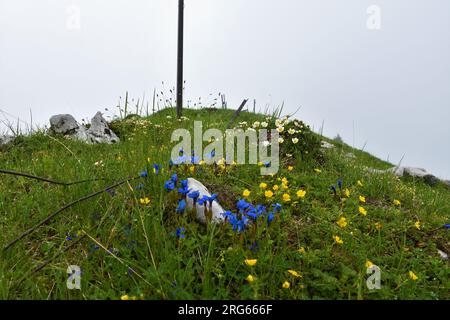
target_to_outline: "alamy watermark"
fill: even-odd
[[[366,24],[368,29],[371,30],[380,30],[381,28],[381,9],[378,5],[372,5],[367,8],[367,14],[368,16]]]
[[[67,7],[66,12],[67,16],[66,23],[66,28],[69,30],[80,30],[81,28],[81,10],[79,6],[75,5],[70,5],[72,6]]]
[[[67,272],[69,276],[67,280],[66,285],[69,290],[81,290],[81,269],[79,266],[75,265],[69,265],[66,272]]]
[[[381,270],[378,266],[374,265],[371,265],[371,266],[367,268],[366,273],[371,276],[369,276],[366,281],[367,288],[370,290],[380,290],[381,288]]]
[[[203,161],[207,164],[220,163],[225,163],[229,165],[234,163],[239,165],[264,163],[261,167],[261,175],[274,175],[278,172],[280,164],[279,139],[279,132],[276,130],[261,129],[257,130],[250,128],[244,131],[243,129],[228,129],[224,132],[218,129],[209,129],[203,132],[203,126],[201,121],[194,121],[194,135],[193,140],[190,132],[186,129],[178,129],[173,132],[171,138],[171,143],[181,141],[172,149],[171,156],[172,161],[177,164],[186,163],[186,164]],[[204,149],[203,147],[204,142],[210,142]],[[180,158],[180,150],[182,150],[184,156]],[[196,161],[192,161],[191,153]],[[246,151],[248,145],[248,158]]]

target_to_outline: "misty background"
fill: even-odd
[[[442,178],[450,178],[450,0],[345,0],[185,0],[185,60],[186,100],[197,101],[200,96],[204,102],[221,92],[226,94],[229,107],[236,108],[244,98],[256,99],[257,110],[284,104],[286,114],[301,108],[296,115],[318,131],[324,123],[323,134],[332,138],[339,133],[347,143],[366,150],[381,158],[397,163],[404,157],[402,164],[422,167]],[[113,109],[128,90],[131,97],[151,99],[154,89],[167,91],[176,85],[177,0],[0,0],[0,111],[0,119],[29,121],[31,108],[34,124],[45,125],[52,114],[71,113],[78,119],[91,118],[97,110]],[[381,8],[380,29],[368,29],[367,22],[372,16],[367,10],[372,4]],[[79,11],[79,26],[76,18]]]

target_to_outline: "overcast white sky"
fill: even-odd
[[[256,99],[259,107],[280,105],[284,100],[287,112],[302,107],[297,116],[317,129],[325,121],[324,134],[333,137],[338,133],[349,143],[361,148],[367,141],[367,150],[396,164],[405,155],[403,164],[423,167],[442,178],[450,178],[450,0],[186,0],[185,76],[187,83],[187,97],[194,100],[201,96],[207,101],[209,94],[226,93],[230,106],[236,106],[245,98]],[[161,81],[165,82],[167,88],[175,85],[176,65],[177,0],[0,0],[0,109],[28,121],[31,108],[35,122],[45,124],[53,113],[71,113],[79,119],[89,117],[106,107],[112,109],[127,89],[133,97],[151,96],[154,88],[161,89]],[[381,30],[367,29],[367,8],[376,4],[381,10]],[[74,13],[72,6],[80,9],[80,29],[68,28]]]

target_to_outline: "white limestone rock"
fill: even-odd
[[[324,149],[334,149],[335,147],[334,145],[326,141],[322,141],[321,143],[321,147]]]
[[[15,138],[16,137],[7,135],[1,136],[0,134],[0,146],[9,144],[11,142],[15,139]]]
[[[201,199],[204,195],[211,196],[211,194],[207,188],[200,182],[193,178],[188,178],[188,188],[191,192],[195,191],[199,191],[200,195]],[[222,223],[225,219],[223,215],[225,211],[220,204],[219,204],[217,200],[213,202],[211,207],[212,213],[212,223]],[[201,223],[206,224],[205,210],[205,206],[201,206],[196,203],[197,218]],[[186,197],[186,202],[188,210],[192,210],[194,205],[192,198]],[[209,207],[209,203],[207,206]]]
[[[82,125],[79,125],[73,116],[67,114],[51,116],[50,121],[50,130],[55,133],[64,135],[66,137],[78,140],[90,144],[100,144],[102,143],[111,144],[120,142],[120,140],[114,132],[109,127],[106,120],[103,118],[102,113],[98,112],[91,120],[91,125],[89,129]]]
[[[97,144],[102,143],[112,144],[120,142],[120,140],[116,134],[110,129],[107,122],[103,117],[101,112],[97,112],[97,114],[92,118],[91,122],[91,126],[86,132],[88,138],[90,139],[91,143]]]
[[[75,134],[76,132],[80,127],[80,126],[72,115],[66,114],[61,114],[59,115],[55,115],[50,118],[50,128],[53,132],[57,134],[70,135]]]

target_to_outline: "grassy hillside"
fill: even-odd
[[[416,179],[401,180],[391,175],[370,173],[366,167],[384,169],[392,166],[364,152],[340,144],[321,155],[306,145],[283,150],[282,167],[276,176],[261,176],[258,165],[233,166],[176,166],[170,169],[168,164],[172,147],[170,137],[173,130],[180,127],[192,129],[194,120],[202,120],[204,128],[224,129],[232,115],[231,110],[186,110],[184,121],[176,121],[174,109],[167,109],[147,118],[133,117],[113,123],[112,127],[123,141],[116,145],[89,145],[59,137],[49,137],[42,133],[16,139],[14,144],[0,150],[0,168],[15,170],[66,182],[96,178],[103,180],[69,186],[61,186],[20,177],[0,175],[0,243],[1,247],[64,205],[127,177],[136,176],[148,169],[148,177],[132,181],[66,210],[0,255],[0,299],[158,299],[450,299],[450,263],[439,256],[438,249],[450,254],[450,231],[442,226],[449,223],[450,192],[443,184],[433,188]],[[246,201],[267,206],[267,212],[253,225],[249,224],[244,232],[235,232],[230,224],[204,226],[193,220],[190,213],[175,214],[177,191],[168,192],[163,185],[176,172],[179,180],[194,177],[211,189],[225,209],[237,212],[236,203],[243,198],[244,189],[251,192]],[[381,289],[371,291],[366,287],[367,267],[373,264],[381,268]],[[81,290],[68,290],[66,269],[70,265],[81,266]],[[265,121],[266,116],[243,112],[236,122]],[[267,217],[276,202],[282,205],[281,211],[274,213],[274,219],[268,226]],[[178,228],[184,228],[184,238],[176,236]],[[156,175],[153,171],[154,163],[161,166]],[[351,150],[357,158],[344,157]]]

